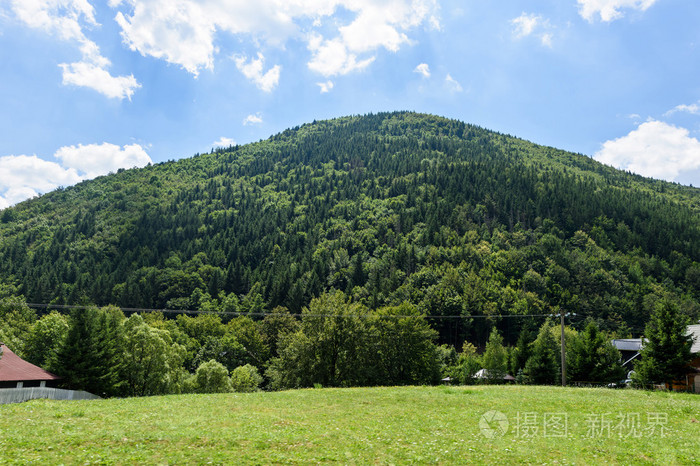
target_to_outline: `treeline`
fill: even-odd
[[[350,302],[342,292],[333,292],[314,299],[299,318],[280,307],[256,319],[246,316],[233,317],[211,313],[190,316],[181,314],[170,320],[161,313],[132,314],[128,317],[117,307],[84,307],[65,314],[55,311],[39,316],[16,297],[8,297],[0,301],[0,339],[22,357],[61,376],[65,386],[105,396],[141,396],[174,393],[233,391],[250,391],[262,388],[275,389],[321,386],[352,386],[430,384],[440,380],[439,352],[435,342],[436,333],[414,306],[406,305],[370,310],[360,304]]]
[[[485,319],[491,331],[482,349],[467,340],[458,351],[453,345],[439,344],[437,331],[429,324],[427,316],[409,303],[372,310],[337,291],[320,294],[297,316],[281,306],[263,314],[235,315],[214,312],[166,317],[162,312],[132,313],[127,317],[117,306],[75,308],[69,315],[54,311],[37,315],[11,287],[0,287],[0,341],[10,346],[20,356],[63,377],[62,385],[105,396],[142,396],[179,393],[205,393],[323,387],[422,385],[449,382],[463,384],[515,382],[521,384],[551,385],[560,383],[561,328],[548,317],[540,326],[537,319],[525,319],[515,344],[507,345],[494,319]],[[687,320],[677,303],[664,298],[655,305],[645,330],[646,342],[633,372],[634,384],[643,388],[664,382],[668,388],[683,380],[690,367],[692,339],[686,333]],[[568,381],[616,386],[629,376],[611,339],[617,335],[600,330],[595,320],[588,318],[581,332],[567,325],[564,329]]]
[[[458,353],[452,345],[438,345],[437,333],[414,306],[406,304],[372,310],[350,299],[339,290],[316,297],[298,317],[279,307],[263,316],[230,316],[213,313],[167,318],[159,312],[126,315],[115,306],[82,308],[65,315],[55,311],[39,316],[16,297],[6,297],[0,301],[0,339],[22,357],[61,376],[66,387],[85,390],[103,396],[142,396],[175,393],[202,393],[297,388],[320,386],[329,387],[436,384],[448,376],[455,384],[503,383],[506,373],[514,374],[516,383],[559,384],[560,329],[547,319],[539,328],[533,319],[523,328],[515,345],[505,345],[497,327],[493,325],[486,346],[480,351],[467,341]],[[600,331],[594,321],[589,320],[583,332],[566,327],[566,346],[569,380],[599,383],[619,382],[626,374],[620,364],[620,353],[611,345],[611,335]]]
[[[700,218],[697,213],[697,190],[644,179],[607,168],[585,157],[541,147],[460,122],[410,113],[392,113],[325,121],[291,129],[262,142],[107,176],[4,210],[0,216],[0,280],[13,285],[32,303],[117,305],[123,307],[256,313],[281,306],[297,314],[323,293],[341,289],[352,301],[375,311],[409,304],[427,317],[440,342],[460,347],[465,340],[483,347],[491,329],[479,321],[437,319],[442,316],[549,314],[562,309],[583,316],[574,327],[580,331],[587,316],[603,330],[639,336],[656,302],[667,297],[681,303],[685,315],[700,318]],[[496,321],[508,345],[515,344],[521,330]]]

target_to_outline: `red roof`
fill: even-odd
[[[25,361],[12,352],[6,345],[0,345],[2,352],[0,359],[0,382],[38,381],[46,381],[59,379],[61,378],[39,367]]]

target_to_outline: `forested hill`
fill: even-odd
[[[410,302],[428,315],[539,314],[562,309],[598,319],[603,329],[640,333],[656,300],[667,295],[679,301],[684,311],[697,319],[700,307],[700,190],[643,178],[606,167],[589,158],[538,145],[453,120],[412,113],[388,113],[316,122],[288,130],[259,143],[222,149],[187,159],[119,172],[45,195],[0,212],[0,280],[6,293],[22,294],[29,303],[118,305],[122,307],[254,311],[284,306],[296,312],[321,292],[335,287],[371,307]],[[470,320],[458,331],[468,335]]]

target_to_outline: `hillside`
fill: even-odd
[[[549,148],[453,120],[412,113],[388,113],[315,122],[285,131],[259,143],[221,149],[187,159],[119,172],[44,195],[0,212],[0,281],[32,303],[117,305],[132,308],[208,309],[252,312],[284,306],[296,312],[325,290],[336,288],[372,308],[409,301],[428,315],[541,314],[563,309],[596,319],[603,329],[639,334],[655,302],[666,295],[678,301],[689,317],[700,317],[700,190],[648,179],[606,167],[585,156]],[[458,323],[435,321],[443,341],[457,344],[465,338],[482,343],[486,337],[477,320]],[[504,337],[513,343],[517,329],[509,329]]]

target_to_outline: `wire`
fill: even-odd
[[[372,317],[405,318],[418,317],[430,319],[456,319],[503,318],[529,318],[556,317],[560,314],[526,314],[470,315],[400,315],[386,314],[382,315],[363,313],[365,314],[335,314],[338,317],[349,317],[368,318]],[[175,309],[160,309],[134,308],[114,306],[124,312],[136,313],[139,312],[157,312],[165,314],[181,314],[192,315],[207,314],[231,316],[247,316],[264,317],[272,315],[280,315],[282,314],[271,312],[251,312],[229,311],[210,311]],[[21,303],[5,303],[11,305],[25,305],[30,308],[63,310],[84,309],[92,309],[98,306],[74,305],[44,304],[36,303]],[[335,315],[331,314],[286,313],[282,315],[288,315],[298,317],[329,317]]]

